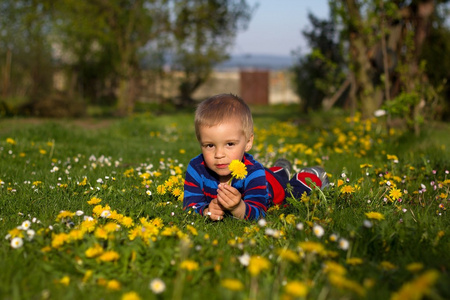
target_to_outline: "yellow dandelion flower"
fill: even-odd
[[[345,194],[352,194],[355,190],[355,188],[349,185],[346,185],[341,188],[341,192]]]
[[[117,261],[120,257],[119,253],[115,252],[117,251],[109,250],[111,251],[106,251],[102,253],[99,257],[99,260],[104,262],[108,262]]]
[[[339,187],[343,185],[344,183],[344,181],[342,179],[338,179],[337,183],[337,187]]]
[[[315,242],[311,241],[305,241],[299,243],[299,247],[305,252],[316,253],[321,254],[325,253],[325,249],[323,245],[320,243]]]
[[[57,282],[63,285],[68,286],[70,283],[70,278],[69,276],[65,276],[63,277]]]
[[[97,228],[94,233],[94,236],[99,239],[104,239],[104,240],[108,239],[108,232],[103,228]]]
[[[395,155],[391,155],[387,154],[387,159],[390,160],[398,160],[398,157]]]
[[[125,227],[129,228],[134,225],[134,222],[132,218],[130,217],[124,216],[126,217],[124,217],[119,221],[121,225],[125,226]]]
[[[13,238],[18,237],[23,238],[24,236],[23,231],[17,228],[15,228],[9,231],[8,232],[8,233],[12,239]]]
[[[281,258],[287,261],[295,262],[296,263],[300,262],[300,256],[295,252],[291,250],[287,249],[279,249],[277,252],[277,253],[280,257]]]
[[[414,299],[422,299],[426,295],[430,294],[432,286],[435,284],[439,277],[439,272],[435,270],[431,270],[426,272],[417,278],[410,282],[405,283],[398,292],[392,294],[391,300]]]
[[[306,297],[306,296],[308,292],[308,286],[304,283],[300,281],[296,280],[294,280],[289,282],[284,286],[284,290],[287,295],[294,297]]]
[[[264,270],[265,270],[269,269],[271,265],[269,260],[263,257],[259,256],[251,256],[249,262],[248,269],[249,273],[253,276],[257,276],[258,275]]]
[[[407,270],[411,272],[417,272],[423,269],[424,267],[425,266],[421,263],[417,262],[413,262],[413,263],[408,264],[406,267]]]
[[[395,265],[388,261],[383,261],[380,263],[380,267],[384,270],[386,271],[393,270],[397,267]]]
[[[82,279],[82,282],[86,283],[92,276],[93,275],[93,271],[91,270],[87,270],[84,275]]]
[[[393,200],[397,200],[398,199],[402,196],[402,191],[401,193],[400,189],[394,188],[392,190],[391,188],[389,195]]]
[[[62,247],[69,239],[69,235],[65,233],[60,233],[58,234],[54,234],[52,238],[51,244],[53,248],[57,248],[55,249]]]
[[[96,244],[92,247],[88,248],[85,252],[86,257],[91,258],[97,257],[101,255],[104,251],[102,247],[98,244]]]
[[[56,221],[60,221],[61,219],[70,218],[74,216],[76,214],[69,211],[62,211],[57,215],[56,220]]]
[[[186,228],[190,231],[192,235],[198,235],[198,233],[196,229],[196,228],[191,225],[187,225]]]
[[[381,213],[375,212],[369,212],[364,214],[370,219],[380,220],[384,219],[384,217]]]
[[[77,184],[80,186],[85,186],[87,183],[87,177],[84,177],[82,181]]]
[[[328,274],[345,275],[347,271],[343,266],[333,261],[326,261],[324,264],[324,272]]]
[[[185,260],[180,264],[180,268],[189,271],[194,271],[198,269],[199,268],[199,264],[195,261],[191,260]]]
[[[46,150],[42,149],[39,150],[40,154],[44,155],[48,152]]]
[[[121,285],[120,282],[114,279],[109,281],[108,281],[106,285],[106,288],[109,290],[117,291],[121,289]]]
[[[232,178],[240,179],[244,179],[247,175],[247,169],[244,163],[238,160],[233,160],[229,165],[228,167],[231,172]]]
[[[165,195],[166,193],[166,186],[162,184],[163,185],[158,185],[157,188],[157,193],[160,195]]]
[[[126,293],[122,295],[121,300],[141,300],[140,295],[133,291]]]
[[[348,258],[346,261],[347,264],[352,265],[359,265],[363,263],[363,260],[361,258],[355,257],[351,257],[353,258]]]
[[[182,193],[182,192],[181,188],[177,187],[178,188],[174,188],[172,191],[172,195],[176,197],[179,197]]]
[[[78,229],[75,229],[69,232],[69,241],[83,240],[84,232],[82,230]]]
[[[16,141],[14,139],[10,138],[6,138],[6,143],[13,145],[17,144],[16,143]]]
[[[109,222],[103,226],[103,228],[106,232],[111,233],[119,230],[120,228],[121,227],[117,224],[113,222]]]
[[[360,164],[360,168],[372,168],[372,165],[367,163],[363,164]]]
[[[358,283],[354,281],[348,279],[343,276],[336,274],[329,274],[328,278],[331,284],[336,287],[342,289],[344,289],[352,291],[361,296],[364,296],[366,292],[364,288]]]
[[[244,285],[243,284],[240,280],[236,279],[231,279],[227,278],[229,279],[223,279],[221,282],[221,286],[229,290],[234,291],[240,291],[244,289]]]
[[[83,232],[93,232],[95,229],[97,222],[98,221],[94,219],[90,220],[88,219],[86,220],[85,220],[81,223],[80,228]]]
[[[96,197],[92,197],[89,201],[86,202],[91,205],[95,205],[99,204],[102,200],[102,199]]]

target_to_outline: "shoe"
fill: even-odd
[[[300,170],[300,173],[308,173],[316,175],[321,181],[322,183],[321,190],[322,190],[330,185],[330,183],[326,172],[323,168],[318,166],[313,166],[315,167],[307,167]]]
[[[292,165],[290,161],[286,159],[282,158],[278,159],[277,159],[274,164],[274,167],[280,167],[286,172],[288,180],[292,177],[290,175],[292,170]]]

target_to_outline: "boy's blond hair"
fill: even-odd
[[[253,121],[250,109],[246,103],[238,96],[231,94],[219,94],[202,101],[197,107],[195,115],[195,128],[197,139],[200,143],[201,141],[199,130],[201,126],[211,127],[236,118],[241,121],[243,132],[247,139],[253,134]]]

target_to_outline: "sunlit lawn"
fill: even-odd
[[[338,112],[300,116],[296,107],[258,108],[253,109],[256,125],[254,146],[251,153],[268,167],[279,157],[289,158],[297,171],[303,166],[323,165],[329,174],[332,186],[323,192],[315,191],[310,197],[292,200],[290,206],[270,209],[265,219],[255,223],[226,218],[223,222],[211,222],[182,208],[183,177],[188,161],[199,152],[193,129],[193,115],[189,113],[166,115],[140,114],[128,119],[63,120],[0,119],[0,262],[0,296],[4,299],[298,299],[450,299],[450,241],[449,237],[450,141],[448,124],[429,124],[420,137],[414,137],[395,127],[388,136],[382,120],[361,121]]]

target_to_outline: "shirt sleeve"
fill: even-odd
[[[232,184],[238,189],[243,189],[243,195],[242,199],[245,204],[245,212],[244,219],[249,220],[256,220],[260,218],[265,217],[269,201],[269,193],[267,187],[266,173],[262,165],[255,161],[254,160],[254,164],[250,166],[247,166],[249,173],[246,178],[235,182]]]
[[[203,192],[203,184],[202,179],[199,173],[195,169],[192,164],[192,162],[190,162],[187,168],[184,185],[184,190],[183,209],[185,210],[189,208],[193,208],[195,212],[200,213],[198,214],[203,215],[204,209],[208,207],[209,203],[206,197]]]

